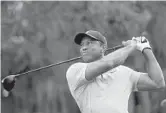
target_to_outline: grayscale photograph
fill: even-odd
[[[24,0],[20,1],[1,1],[1,113],[166,113],[166,1],[141,1],[137,0],[123,1],[35,1]]]

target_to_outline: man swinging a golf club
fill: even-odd
[[[107,47],[107,43],[106,39],[102,34],[97,31],[90,30],[85,33],[80,33],[76,35],[75,40],[76,44],[80,45],[80,51],[82,58],[84,62],[79,62],[74,64],[70,66],[66,73],[66,77],[68,82],[68,84],[70,91],[82,113],[128,113],[128,101],[131,91],[142,91],[157,90],[165,87],[164,77],[161,69],[151,49],[150,45],[148,41],[145,37],[134,37],[130,40],[123,42],[122,43],[124,47],[115,51],[104,56],[104,53]],[[147,66],[147,73],[137,72],[123,65],[125,61],[133,52],[137,50],[141,52],[144,57],[145,57]]]

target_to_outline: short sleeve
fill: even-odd
[[[133,85],[133,91],[138,91],[137,84],[141,74],[142,74],[142,72],[138,72],[131,69],[129,70],[131,70],[131,74],[130,79]]]
[[[142,73],[143,72],[138,72],[128,67],[124,66],[120,66],[122,67],[124,67],[122,68],[126,71],[124,73],[128,74],[125,76],[129,77],[129,82],[131,83],[132,87],[132,91],[138,91],[137,84],[140,77]]]
[[[88,82],[88,80],[86,80],[85,76],[85,72],[87,67],[87,63],[78,63],[71,65],[68,69],[66,73],[67,83],[68,81],[69,89],[73,92],[75,90]]]

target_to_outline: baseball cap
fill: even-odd
[[[100,32],[92,30],[90,30],[84,33],[79,33],[76,35],[74,40],[76,44],[80,45],[81,42],[84,37],[88,37],[102,42],[102,43],[106,45],[107,48],[107,40],[106,39]]]

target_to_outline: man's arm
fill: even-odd
[[[139,91],[154,90],[158,89],[163,88],[165,87],[165,83],[163,74],[161,68],[158,63],[152,51],[153,50],[147,49],[146,48],[143,52],[143,54],[146,60],[146,63],[147,73],[143,74],[141,74],[137,84],[137,87]]]
[[[109,71],[109,70],[118,66],[124,63],[124,62],[131,53],[136,50],[136,46],[135,41],[128,41],[124,43],[123,43],[125,47],[111,53],[105,56],[102,59],[88,64],[85,74],[85,78],[88,80],[91,80],[96,77],[100,75],[105,72]]]

